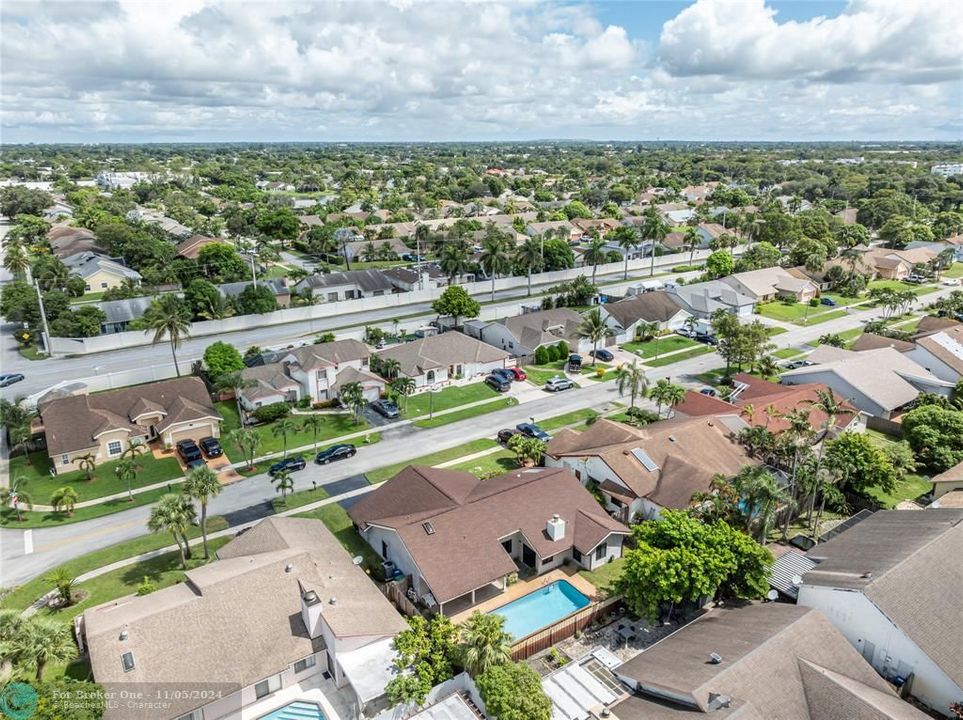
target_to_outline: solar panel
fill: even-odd
[[[641,448],[636,448],[631,451],[634,456],[648,471],[653,472],[658,470],[658,466],[651,457],[647,454],[645,450]]]

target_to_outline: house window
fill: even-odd
[[[69,464],[69,457],[67,454],[63,454],[60,459],[61,465],[65,465]]]
[[[119,441],[110,441],[107,446],[108,454],[112,456],[121,454],[123,449],[122,443]]]
[[[573,547],[572,552],[572,559],[576,562],[582,562],[582,553],[577,549]]]
[[[108,287],[108,283],[106,282],[101,282],[100,285],[101,289],[107,289]]]
[[[551,563],[554,559],[554,556],[550,556],[548,557],[543,559],[542,562],[543,565],[547,565]]]
[[[297,673],[303,672],[303,671],[316,665],[316,658],[312,655],[298,661],[294,665],[294,672]]]
[[[279,675],[275,675],[255,684],[255,690],[256,700],[264,697],[279,690],[281,684]]]
[[[607,543],[603,541],[597,548],[595,554],[595,560],[603,560],[607,553]]]
[[[89,284],[85,284],[85,291],[89,292],[91,290],[91,286]]]

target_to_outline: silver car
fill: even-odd
[[[545,389],[550,392],[557,392],[573,388],[576,385],[570,380],[563,377],[554,377],[545,382]]]

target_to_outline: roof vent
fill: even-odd
[[[135,669],[135,665],[133,653],[128,651],[123,654],[121,658],[124,672],[129,672]]]
[[[708,703],[709,710],[716,710],[718,709],[729,708],[731,704],[731,697],[727,695],[712,693],[710,693]]]
[[[294,566],[293,563],[289,563],[285,566],[284,570],[286,573],[290,573],[294,570]]]
[[[715,652],[709,653],[709,663],[714,665],[722,663],[723,659],[721,655]]]
[[[336,597],[331,597],[329,600],[329,604],[333,606],[337,604],[337,600]]]
[[[127,630],[123,630],[120,634],[119,637],[119,641],[125,641],[128,639],[129,635]]]
[[[306,605],[313,605],[319,602],[319,598],[315,590],[308,590],[303,594],[302,598]]]
[[[668,438],[669,441],[673,443],[676,442],[676,438],[672,435],[669,435]]]
[[[868,579],[872,578],[873,574],[873,573],[868,571],[863,573],[862,573],[860,577],[864,579]]]
[[[426,521],[422,523],[422,526],[427,535],[432,535],[435,533],[435,529],[430,521]]]

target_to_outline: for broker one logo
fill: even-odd
[[[0,713],[11,720],[26,720],[35,714],[38,702],[36,690],[28,684],[20,682],[13,682],[5,686],[0,692]]]

